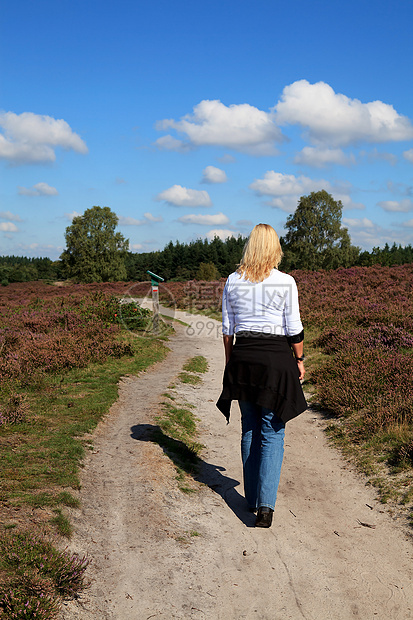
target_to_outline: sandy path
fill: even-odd
[[[192,324],[192,330],[179,326],[176,336],[170,342],[171,351],[166,360],[136,378],[125,379],[120,386],[120,398],[94,436],[94,452],[87,456],[82,477],[82,509],[71,513],[76,532],[70,546],[73,551],[89,554],[94,560],[89,570],[92,586],[78,601],[66,604],[61,616],[63,620],[88,619],[144,620],[155,619],[264,620],[344,620],[353,619],[406,620],[413,617],[413,547],[407,531],[380,508],[372,491],[325,442],[322,416],[310,410],[287,425],[285,457],[273,526],[267,530],[253,527],[254,516],[246,511],[242,494],[238,406],[233,406],[230,426],[214,405],[220,390],[223,356],[217,321],[175,313],[180,318]],[[200,388],[179,384],[174,391],[197,407],[202,441],[206,446],[197,492],[187,495],[178,490],[173,465],[158,445],[149,441],[148,434],[162,394],[176,377],[186,359],[202,353],[211,365]],[[360,525],[359,521],[377,526],[370,528]]]

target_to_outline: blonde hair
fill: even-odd
[[[241,274],[248,280],[252,282],[260,282],[269,276],[272,269],[277,268],[281,261],[283,254],[278,235],[272,226],[265,224],[258,224],[253,229],[245,246],[240,264],[237,269],[237,273]]]

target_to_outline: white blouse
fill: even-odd
[[[268,277],[259,283],[252,283],[236,272],[230,274],[225,285],[222,300],[222,331],[224,335],[232,335],[241,331],[249,331],[280,335],[294,336],[300,333],[303,329],[300,317],[297,286],[293,277],[277,270],[273,269]]]

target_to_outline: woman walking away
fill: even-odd
[[[252,512],[258,511],[255,526],[260,527],[271,527],[284,451],[284,435],[286,422],[306,410],[307,406],[300,383],[305,374],[303,348],[304,330],[300,319],[297,286],[293,277],[277,270],[282,257],[282,251],[277,233],[269,224],[258,224],[251,232],[238,269],[228,277],[223,293],[222,306],[222,325],[226,364],[223,381],[223,389],[217,405],[229,423],[231,400],[238,400],[241,412],[241,448],[245,497]]]

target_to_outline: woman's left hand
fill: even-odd
[[[299,373],[299,378],[300,380],[304,379],[305,372],[304,363],[303,361],[297,361],[297,364],[298,368],[300,375]]]

